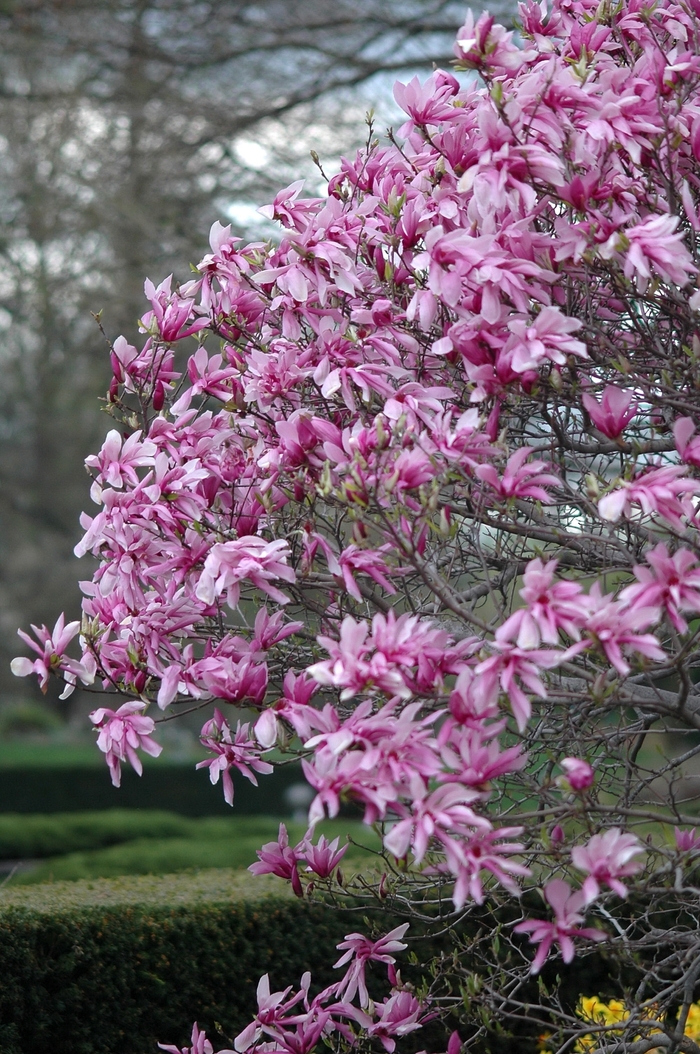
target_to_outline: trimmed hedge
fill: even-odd
[[[257,859],[257,852],[263,843],[278,840],[279,818],[233,814],[227,818],[209,817],[196,820],[165,813],[112,810],[101,813],[32,815],[0,814],[0,857],[12,860],[50,856],[48,860],[15,874],[10,881],[12,887],[52,881],[109,878],[124,875],[168,874],[199,868],[204,864],[209,868],[245,868]],[[344,857],[344,870],[365,866],[374,859],[362,846],[377,850],[381,844],[374,832],[356,821],[337,819],[323,822],[317,830],[331,839],[339,835],[343,843],[348,835],[355,840]],[[288,838],[294,843],[303,837],[307,829],[307,823],[287,821]]]
[[[205,1028],[216,1048],[232,1047],[235,1035],[250,1021],[256,1007],[255,991],[260,975],[269,973],[273,990],[297,982],[305,970],[311,970],[314,992],[340,977],[331,967],[337,956],[336,946],[348,932],[365,929],[364,914],[296,900],[282,881],[222,870],[209,870],[186,875],[58,883],[19,889],[5,887],[0,892],[0,1054],[157,1054],[156,1042],[187,1044],[194,1019]],[[580,994],[620,995],[603,955],[599,951],[566,967],[556,960],[545,965],[542,978],[573,1012]],[[445,1048],[445,1025],[436,1020],[401,1042],[401,1054]],[[413,968],[402,955],[402,972],[406,980],[420,980],[421,963],[452,948],[440,938],[417,942],[412,948],[421,958]],[[477,1054],[511,1054],[513,1039],[492,1032],[477,1043]],[[522,1054],[536,1054],[541,1024],[520,1022],[517,1047]],[[482,921],[477,914],[461,933],[465,967],[470,965],[469,934],[494,924],[494,916],[485,908]],[[532,978],[520,993],[521,1000],[536,1002],[539,979]],[[514,922],[512,904],[503,914],[503,924]],[[398,920],[374,917],[385,930]],[[476,960],[470,966],[477,974],[480,966]],[[419,937],[420,927],[413,925],[412,934]]]
[[[100,812],[33,814],[0,813],[0,860],[10,860],[48,857],[75,851],[99,849],[142,838],[173,838],[190,836],[198,831],[196,821],[163,811],[113,809]]]
[[[185,1044],[195,1018],[221,1046],[228,1045],[251,1018],[255,1005],[255,991],[260,975],[269,971],[273,987],[283,987],[311,968],[314,985],[325,985],[338,978],[329,967],[335,960],[337,943],[359,923],[358,917],[294,899],[279,880],[264,881],[217,870],[187,876],[53,884],[26,890],[4,890],[0,898],[0,1053],[10,1054],[156,1054],[156,1041]]]
[[[231,809],[224,801],[221,785],[212,786],[207,771],[195,770],[194,765],[167,765],[162,763],[145,767],[142,778],[129,768],[124,767],[121,788],[112,787],[106,766],[92,767],[0,767],[0,812],[35,813],[70,812],[116,808],[166,810],[187,816],[231,815]],[[243,814],[283,815],[292,811],[285,800],[285,792],[290,785],[305,782],[299,765],[278,766],[272,774],[260,778],[258,789],[238,773],[233,776],[236,811]]]

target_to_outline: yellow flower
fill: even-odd
[[[606,1003],[596,996],[581,997],[577,1009],[577,1015],[585,1021],[600,1026],[608,1026],[621,1025],[629,1019],[630,1013],[622,1000],[611,1000]],[[697,1042],[700,1038],[700,1003],[693,1003],[690,1008],[687,1019],[684,1034]],[[574,1049],[577,1054],[587,1054],[599,1045],[599,1035],[591,1033],[582,1037],[577,1043]],[[646,1008],[644,1021],[650,1024],[660,1020],[658,1008],[650,1006]],[[621,1035],[622,1029],[611,1028],[611,1035]],[[656,1027],[646,1031],[647,1035],[661,1032]],[[648,1054],[661,1054],[660,1047]],[[635,1040],[642,1038],[638,1035]]]

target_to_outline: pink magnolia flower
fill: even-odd
[[[240,661],[236,661],[233,656],[222,654],[211,654],[191,665],[188,672],[191,684],[200,685],[215,697],[231,702],[238,702],[248,699],[257,705],[262,703],[267,685],[268,671],[266,663],[256,663],[246,654]]]
[[[553,945],[558,944],[561,950],[563,960],[566,964],[573,960],[575,953],[574,936],[596,941],[606,940],[606,935],[600,930],[582,926],[584,919],[582,912],[586,906],[586,901],[582,891],[572,892],[570,885],[565,880],[553,879],[544,886],[543,897],[554,911],[555,921],[526,920],[514,926],[514,932],[530,933],[530,943],[539,945],[531,970],[531,974],[537,974],[546,960]]]
[[[292,986],[277,992],[270,992],[269,974],[261,977],[257,987],[258,1010],[255,1019],[234,1039],[234,1048],[237,1054],[241,1054],[256,1046],[264,1034],[273,1035],[280,1029],[284,1029],[285,1017],[291,1024],[303,1018],[299,1016],[289,1017],[290,1011],[302,1001],[308,1006],[308,991],[311,979],[307,972],[302,978],[300,990],[289,998]],[[280,1047],[276,1043],[274,1048],[280,1051]],[[289,1054],[295,1050],[291,1047]],[[281,1047],[282,1052],[287,1048]]]
[[[688,549],[680,549],[671,557],[665,544],[660,544],[645,554],[645,558],[650,567],[636,565],[633,570],[639,582],[624,588],[620,594],[620,600],[632,608],[663,608],[675,629],[680,633],[688,632],[688,624],[681,614],[682,611],[700,613],[700,568],[696,557]]]
[[[91,721],[99,731],[97,742],[99,749],[105,754],[113,785],[119,788],[121,779],[121,762],[128,761],[140,777],[143,770],[142,763],[135,750],[142,749],[151,756],[158,757],[163,748],[150,737],[155,728],[155,722],[141,713],[148,705],[140,701],[130,701],[121,705],[117,711],[105,708],[98,708],[90,714]]]
[[[393,1054],[397,1046],[395,1037],[400,1038],[422,1027],[421,1017],[425,1017],[424,1007],[412,993],[406,990],[400,990],[394,992],[387,1000],[375,1004],[376,1020],[365,1026],[368,1035],[379,1039],[387,1054]]]
[[[688,417],[679,418],[674,422],[673,431],[677,449],[683,462],[700,468],[700,435],[695,435],[696,425],[692,418]]]
[[[674,826],[674,832],[676,848],[681,852],[693,852],[700,849],[700,832],[695,828],[684,830]]]
[[[396,588],[386,575],[396,574],[396,570],[390,567],[387,563],[384,554],[390,547],[386,545],[382,546],[380,550],[361,549],[352,543],[341,552],[339,559],[339,572],[342,576],[343,582],[349,594],[360,603],[363,598],[354,576],[364,574],[368,576],[388,594],[392,595],[396,593]]]
[[[40,657],[32,661],[25,657],[15,657],[11,663],[11,669],[14,676],[25,677],[34,673],[38,676],[41,690],[45,693],[51,673],[63,672],[67,687],[60,698],[66,698],[74,689],[77,677],[85,684],[93,684],[96,665],[89,652],[81,663],[66,657],[64,653],[67,646],[80,631],[80,623],[76,621],[66,624],[62,613],[55,623],[53,631],[49,631],[45,625],[39,627],[31,625],[36,641],[22,630],[18,630],[18,636]]]
[[[371,655],[371,647],[368,641],[369,625],[365,622],[356,622],[351,616],[347,616],[341,625],[339,642],[322,636],[318,641],[330,653],[331,659],[314,664],[307,668],[307,673],[321,685],[331,684],[342,688],[341,699],[349,699],[365,688],[376,688],[403,698],[410,698],[411,692],[399,668],[389,662],[384,654]]]
[[[395,928],[375,942],[360,933],[351,933],[336,947],[344,953],[335,964],[335,969],[350,963],[344,977],[335,987],[336,995],[344,997],[345,1002],[350,1002],[359,993],[361,1007],[369,1006],[369,994],[366,987],[365,972],[367,963],[372,961],[393,965],[396,961],[393,953],[405,950],[407,946],[402,940],[410,925],[406,923]]]
[[[407,85],[397,81],[392,92],[398,105],[411,117],[411,124],[402,126],[401,135],[407,134],[413,123],[420,125],[435,124],[453,117],[455,109],[454,102],[456,80],[452,78],[438,87],[437,82],[438,73],[433,73],[422,86],[416,76]]]
[[[191,1041],[192,1043],[191,1047],[186,1047],[180,1048],[173,1045],[169,1045],[158,1043],[158,1047],[169,1054],[214,1054],[212,1044],[207,1038],[204,1030],[199,1030],[197,1021],[193,1026]],[[234,1054],[234,1051],[228,1050],[221,1050],[217,1054]]]
[[[502,71],[514,71],[536,56],[537,51],[518,48],[512,41],[513,33],[506,31],[505,27],[496,23],[494,17],[486,13],[482,14],[475,25],[473,13],[469,11],[465,23],[459,33],[454,50],[461,68],[473,69],[492,68]]]
[[[270,220],[275,219],[286,227],[302,229],[299,225],[309,208],[318,203],[319,199],[305,199],[297,200],[304,186],[304,180],[297,180],[277,193],[272,203],[261,207],[257,210],[261,215]]]
[[[520,890],[513,876],[525,877],[531,874],[530,868],[521,863],[506,858],[513,854],[520,853],[525,849],[521,843],[503,840],[520,835],[525,830],[521,827],[508,827],[494,830],[474,832],[467,838],[451,838],[445,845],[447,863],[438,865],[436,871],[450,871],[456,879],[453,895],[453,901],[456,909],[461,910],[469,896],[478,904],[484,903],[483,872],[488,872],[514,896],[519,896]]]
[[[331,659],[312,664],[306,672],[320,684],[342,687],[341,700],[350,699],[361,691],[379,691],[408,700],[412,694],[413,669],[420,666],[431,652],[443,653],[449,639],[443,631],[434,627],[430,621],[405,614],[397,617],[390,610],[385,617],[382,613],[374,616],[371,627],[365,622],[357,622],[349,615],[341,623],[339,642],[323,635],[318,638],[319,643],[329,652]]]
[[[484,691],[481,679],[471,667],[465,667],[459,674],[449,700],[449,710],[456,723],[469,725],[480,729],[484,729],[484,723],[487,719],[497,717],[499,713],[498,698],[491,692],[488,696]]]
[[[531,692],[543,699],[547,698],[547,691],[541,677],[541,670],[554,668],[583,646],[575,645],[564,652],[546,649],[523,649],[502,638],[504,627],[500,627],[491,646],[496,653],[476,665],[475,673],[481,676],[482,689],[488,698],[497,698],[500,690],[507,696],[519,730],[523,731],[531,715],[531,703],[519,683],[521,683]]]
[[[171,292],[172,274],[157,287],[147,278],[145,282],[144,291],[152,306],[152,311],[145,314],[140,322],[145,332],[155,332],[164,342],[172,342],[192,335],[210,324],[207,318],[191,319],[195,301],[177,295]]]
[[[139,480],[136,468],[154,465],[157,446],[152,441],[141,438],[141,431],[137,430],[124,440],[115,429],[109,431],[98,455],[88,456],[85,460],[86,466],[99,472],[99,482],[112,487],[121,488],[128,483],[136,485]]]
[[[288,542],[282,538],[269,543],[257,536],[247,536],[236,540],[213,545],[205,561],[196,591],[197,597],[208,605],[213,605],[217,597],[225,592],[228,605],[234,609],[239,603],[241,582],[247,581],[267,594],[280,604],[288,604],[289,598],[272,584],[273,580],[281,579],[290,583],[296,581],[295,571],[286,563],[290,552]]]
[[[649,607],[627,607],[624,602],[612,600],[610,595],[602,597],[598,583],[594,583],[589,595],[593,608],[589,615],[586,630],[597,643],[621,677],[627,677],[630,672],[630,666],[622,653],[636,652],[653,661],[663,661],[665,653],[658,640],[653,634],[640,632],[658,620],[658,609]]]
[[[304,854],[304,859],[308,865],[306,870],[314,873],[322,879],[328,878],[332,873],[349,848],[349,843],[339,849],[339,836],[330,842],[322,835],[316,845],[307,842]]]
[[[588,616],[588,602],[582,588],[577,582],[563,580],[555,581],[556,559],[544,563],[539,557],[528,564],[523,577],[524,586],[519,593],[527,605],[515,611],[499,630],[499,639],[514,639],[520,649],[537,648],[542,641],[553,645],[558,644],[560,630],[577,640]]]
[[[565,364],[567,354],[573,354],[581,358],[588,358],[587,345],[571,336],[582,327],[582,321],[567,316],[554,307],[547,306],[533,319],[515,319],[507,324],[513,336],[506,346],[506,352],[510,353],[512,370],[521,374],[529,370],[536,369],[543,363],[548,361],[561,365]]]
[[[384,846],[399,859],[404,858],[411,846],[416,865],[423,860],[432,838],[444,844],[449,838],[449,831],[466,827],[482,827],[487,829],[491,826],[486,819],[475,814],[468,805],[482,796],[475,790],[457,783],[444,784],[430,793],[426,792],[421,781],[414,780],[411,789],[412,800],[409,814],[395,824],[384,837]]]
[[[571,789],[578,792],[587,789],[593,785],[594,781],[594,772],[590,764],[586,760],[570,757],[561,760],[561,765],[566,775],[566,780]]]
[[[257,853],[259,860],[249,866],[248,870],[255,874],[272,874],[291,881],[292,887],[297,896],[302,896],[303,892],[298,872],[298,864],[305,860],[306,845],[304,841],[294,848],[290,848],[288,835],[285,824],[280,824],[277,842],[266,843]]]
[[[200,740],[205,747],[214,752],[216,756],[198,763],[196,769],[209,768],[211,783],[216,785],[221,775],[224,792],[224,798],[229,805],[233,805],[234,789],[230,771],[233,767],[249,780],[254,786],[258,786],[255,773],[268,774],[273,771],[273,765],[261,759],[258,743],[251,737],[249,724],[238,723],[234,734],[219,709],[215,709],[213,718],[203,725]]]
[[[688,497],[697,494],[700,489],[700,481],[685,477],[686,466],[669,465],[649,469],[630,480],[618,480],[617,487],[601,498],[598,504],[598,511],[602,519],[617,522],[623,515],[630,516],[633,505],[638,505],[644,518],[657,513],[679,531],[684,530],[684,521],[692,517],[695,511]]]
[[[601,834],[594,835],[585,846],[577,846],[572,849],[572,861],[574,866],[588,875],[583,884],[582,891],[586,906],[600,895],[600,883],[605,883],[623,898],[627,897],[627,889],[620,880],[638,873],[643,867],[642,862],[631,859],[645,850],[635,835],[621,832],[620,828],[612,828]]]
[[[280,733],[280,724],[275,710],[271,708],[267,708],[262,713],[254,725],[254,734],[257,741],[262,747],[268,749],[272,747],[277,743]]]
[[[676,230],[680,221],[677,215],[655,215],[615,236],[614,248],[625,254],[624,273],[627,278],[637,277],[646,285],[652,274],[652,266],[661,278],[682,288],[697,271],[687,248],[683,243],[683,233]],[[603,255],[611,250],[606,249]]]
[[[587,393],[582,394],[582,402],[596,428],[610,439],[617,439],[629,423],[636,415],[638,411],[638,404],[633,393],[614,385],[606,385],[600,403],[591,395]]]
[[[446,770],[437,778],[446,783],[454,782],[488,793],[491,781],[508,772],[520,771],[525,765],[528,757],[521,753],[521,746],[517,744],[502,750],[496,738],[503,729],[505,722],[496,722],[491,725],[483,724],[468,726],[448,721],[440,729],[438,740],[441,747],[441,756]]]
[[[475,475],[495,491],[498,496],[504,499],[519,498],[530,498],[548,505],[554,500],[544,487],[559,487],[560,480],[549,471],[551,466],[541,461],[524,464],[532,452],[530,448],[524,447],[515,452],[508,460],[503,476],[499,476],[495,467],[490,464],[479,465],[475,470]]]
[[[278,611],[270,616],[266,606],[258,610],[254,623],[254,635],[250,645],[252,653],[258,650],[266,651],[304,627],[303,622],[284,622],[284,612]]]
[[[339,1031],[337,1022],[332,1018],[331,1011],[321,1007],[317,1000],[303,1012],[298,1011],[289,1017],[279,1017],[273,1021],[264,1021],[258,1027],[254,1021],[254,1049],[261,1051],[275,1051],[281,1054],[311,1054],[318,1050],[321,1037],[333,1031]],[[245,1032],[236,1038],[236,1052],[251,1049]]]

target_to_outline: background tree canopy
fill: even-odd
[[[100,311],[106,335],[135,337],[137,320],[144,310],[143,277],[157,281],[201,256],[210,224],[217,218],[242,228],[278,187],[304,174],[319,179],[308,152],[336,157],[360,144],[367,99],[388,94],[392,81],[450,63],[455,29],[464,17],[464,5],[453,0],[352,0],[288,2],[284,0],[100,0],[5,0],[0,9],[3,50],[0,60],[0,348],[3,381],[0,396],[0,688],[16,696],[19,685],[9,673],[9,660],[17,651],[16,626],[51,620],[58,611],[78,609],[77,576],[89,578],[90,568],[77,569],[72,549],[80,534],[78,512],[90,505],[82,459],[99,444],[110,423],[95,407],[109,380],[109,356],[92,314]]]

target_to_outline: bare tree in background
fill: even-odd
[[[15,627],[72,606],[76,571],[72,549],[79,533],[78,513],[89,504],[86,478],[76,468],[108,425],[93,408],[108,382],[108,350],[90,313],[100,311],[109,337],[131,330],[143,309],[143,275],[159,280],[200,256],[205,245],[192,242],[192,231],[205,233],[213,219],[245,219],[246,209],[230,209],[236,203],[262,204],[281,185],[299,176],[299,162],[311,149],[334,156],[358,146],[368,82],[382,73],[390,79],[450,62],[454,32],[465,12],[454,0],[350,0],[305,2],[218,0],[69,0],[4,2],[0,14],[4,46],[0,61],[0,354],[3,381],[0,396],[0,687],[16,693],[7,665],[16,650]]]

